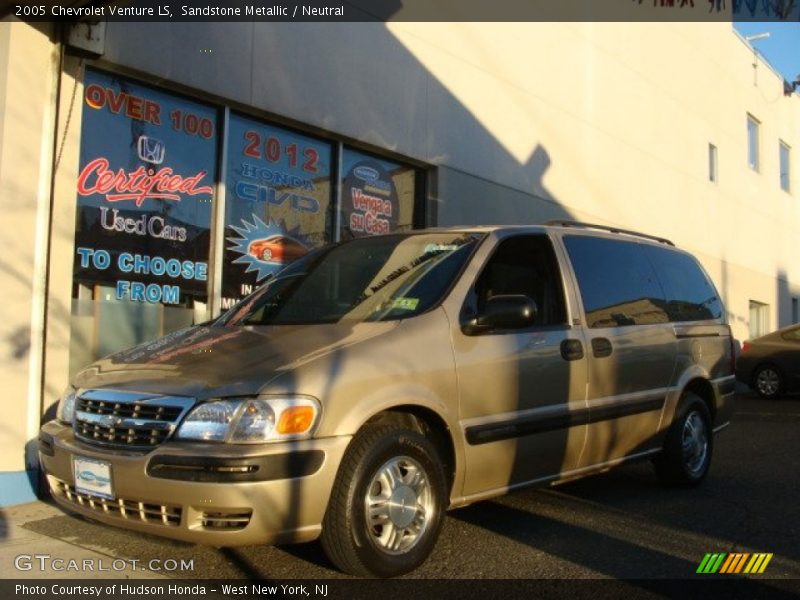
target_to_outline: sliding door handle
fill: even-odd
[[[598,337],[600,338],[592,338],[591,343],[594,357],[599,358],[604,358],[610,356],[614,350],[610,340],[606,338]]]
[[[566,339],[561,342],[560,349],[562,358],[567,361],[581,360],[584,356],[583,346],[580,340],[570,339]]]

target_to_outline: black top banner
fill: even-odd
[[[800,21],[800,3],[793,0],[465,0],[303,0],[298,2],[245,0],[120,0],[114,1],[70,0],[37,2],[33,0],[12,1],[0,0],[0,17],[12,16],[24,21],[63,21],[84,20],[177,22],[184,21],[367,22],[407,21],[430,22],[537,22],[559,21],[618,22],[677,22]]]

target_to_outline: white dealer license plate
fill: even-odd
[[[73,456],[73,471],[76,491],[82,493],[97,496],[108,499],[114,499],[112,486],[111,465],[107,462],[75,456]]]

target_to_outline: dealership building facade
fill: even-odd
[[[800,98],[728,23],[529,23],[507,24],[445,23],[278,24],[274,23],[109,23],[68,28],[0,21],[0,227],[3,244],[0,277],[8,311],[0,326],[1,376],[6,386],[6,411],[0,441],[0,507],[33,498],[37,480],[36,433],[73,374],[94,359],[219,315],[293,257],[328,242],[433,225],[534,224],[556,219],[604,224],[668,238],[698,256],[722,295],[735,336],[741,341],[800,320],[800,187],[796,179],[800,138]]]

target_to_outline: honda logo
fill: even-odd
[[[137,148],[139,158],[144,161],[154,164],[160,164],[163,162],[165,155],[165,146],[162,141],[155,138],[151,138],[143,135],[138,138]]]

